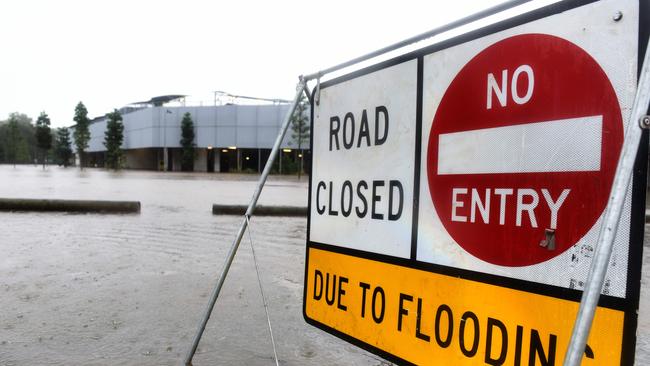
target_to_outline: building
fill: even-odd
[[[253,172],[261,172],[268,157],[289,108],[289,103],[280,102],[253,105],[233,104],[206,106],[174,106],[166,104],[172,101],[177,101],[184,96],[171,95],[153,98],[149,101],[136,103],[121,109],[124,127],[124,138],[122,147],[124,151],[124,168],[135,169],[177,171],[181,171],[181,121],[185,113],[190,113],[195,129],[196,158],[194,164],[194,171],[213,172],[228,172],[232,171]],[[103,144],[107,121],[106,116],[92,120],[89,128],[91,136],[88,149],[87,162],[90,166],[104,166],[105,148]],[[296,168],[302,154],[290,128],[282,143],[282,152],[278,158],[278,171],[287,172]],[[309,140],[301,142],[302,150],[309,150]]]

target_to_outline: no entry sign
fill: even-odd
[[[319,104],[312,104],[312,159],[304,298],[304,317],[311,324],[399,364],[427,364],[554,365],[562,362],[587,276],[627,126],[633,125],[628,115],[636,90],[637,58],[645,49],[638,36],[647,31],[650,0],[600,1],[572,1],[555,4],[320,84]],[[604,365],[633,364],[645,206],[647,144],[639,153],[632,186],[629,190],[583,364]]]
[[[445,228],[457,243],[474,256],[494,264],[509,266],[522,266],[540,263],[556,256],[571,247],[593,227],[606,205],[623,139],[622,115],[617,96],[605,72],[587,52],[567,40],[547,34],[523,34],[506,38],[482,50],[463,67],[446,90],[434,117],[428,143],[427,164],[428,184],[434,205]],[[547,232],[554,237],[554,248],[540,245]]]

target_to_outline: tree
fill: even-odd
[[[107,149],[106,156],[106,164],[107,168],[116,170],[121,167],[122,157],[123,153],[121,147],[123,140],[123,133],[124,127],[122,123],[122,117],[119,111],[116,109],[112,112],[107,114],[108,121],[107,122],[105,134],[104,145]]]
[[[22,113],[14,112],[9,116],[17,121],[18,129],[17,154],[17,161],[23,163],[30,163],[37,160],[38,152],[38,148],[35,133],[35,128],[30,117]]]
[[[304,153],[302,149],[303,144],[309,140],[310,132],[309,119],[306,112],[309,106],[303,93],[300,98],[299,102],[295,109],[294,113],[291,117],[292,139],[298,143],[298,147],[300,159],[300,166],[298,170],[298,179],[300,179],[304,166],[303,161]]]
[[[41,151],[43,169],[45,169],[46,159],[47,153],[52,147],[52,135],[50,126],[51,122],[48,116],[45,112],[41,112],[41,113],[36,122],[36,127],[35,134],[37,142],[37,145]]]
[[[85,151],[88,147],[88,142],[90,139],[89,125],[90,121],[87,116],[88,112],[84,104],[80,101],[75,108],[75,113],[74,120],[76,124],[73,134],[75,144],[79,158],[80,165],[80,169],[83,169],[84,163],[84,157]]]
[[[188,112],[184,114],[181,125],[181,137],[180,143],[182,147],[182,156],[181,167],[183,171],[192,171],[194,162],[196,155],[194,139],[195,139],[194,125],[191,116],[192,115]]]
[[[24,114],[16,112],[10,114],[8,120],[4,121],[0,121],[0,161],[13,164],[20,163],[26,163],[33,162],[38,153],[38,149],[36,140],[34,127],[32,123],[32,119]]]
[[[71,143],[69,129],[65,128],[61,128],[57,131],[56,146],[56,154],[58,163],[66,167],[70,164],[70,159],[72,156],[72,152]]]
[[[8,123],[8,150],[7,152],[8,160],[12,162],[15,168],[18,155],[18,147],[21,142],[21,137],[19,133],[18,120],[14,114],[11,114]]]

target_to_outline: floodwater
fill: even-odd
[[[0,365],[179,365],[185,356],[229,247],[241,222],[241,217],[211,215],[212,203],[248,204],[259,176],[141,172],[113,173],[92,169],[81,172],[77,169],[50,167],[45,171],[35,166],[0,166],[0,197],[140,200],[143,211],[138,215],[114,215],[47,213],[0,213]],[[380,365],[380,359],[307,325],[302,318],[302,298],[306,218],[252,218],[251,227],[281,365]],[[244,365],[273,365],[273,353],[251,253],[249,239],[247,235],[240,248],[195,357],[195,365],[233,364]],[[307,182],[293,177],[270,177],[260,199],[261,204],[307,205]]]
[[[184,358],[228,250],[242,219],[234,216],[212,216],[212,203],[247,204],[259,177],[252,175],[138,172],[130,171],[114,173],[93,169],[82,171],[71,168],[20,166],[0,166],[0,197],[138,200],[142,203],[142,214],[115,215],[48,213],[0,213],[0,365],[179,365]],[[302,299],[305,247],[306,219],[256,217],[251,220],[252,239],[255,245],[281,365],[385,365],[385,361],[306,324],[302,317]],[[194,365],[270,365],[275,363],[251,253],[249,238],[245,235],[194,360]],[[259,204],[307,205],[307,180],[290,177],[270,177]],[[637,365],[650,365],[650,302],[647,290],[650,286],[650,249],[644,252],[644,268],[637,348]]]

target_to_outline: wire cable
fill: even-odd
[[[245,215],[248,227],[248,230],[247,230],[255,268],[259,286],[260,292],[262,299],[267,320],[270,337],[273,349],[275,364],[279,366],[279,363],[277,354],[276,345],[274,339],[266,298],[264,293],[257,260],[256,255],[254,248],[251,230],[250,219],[249,215]]]

